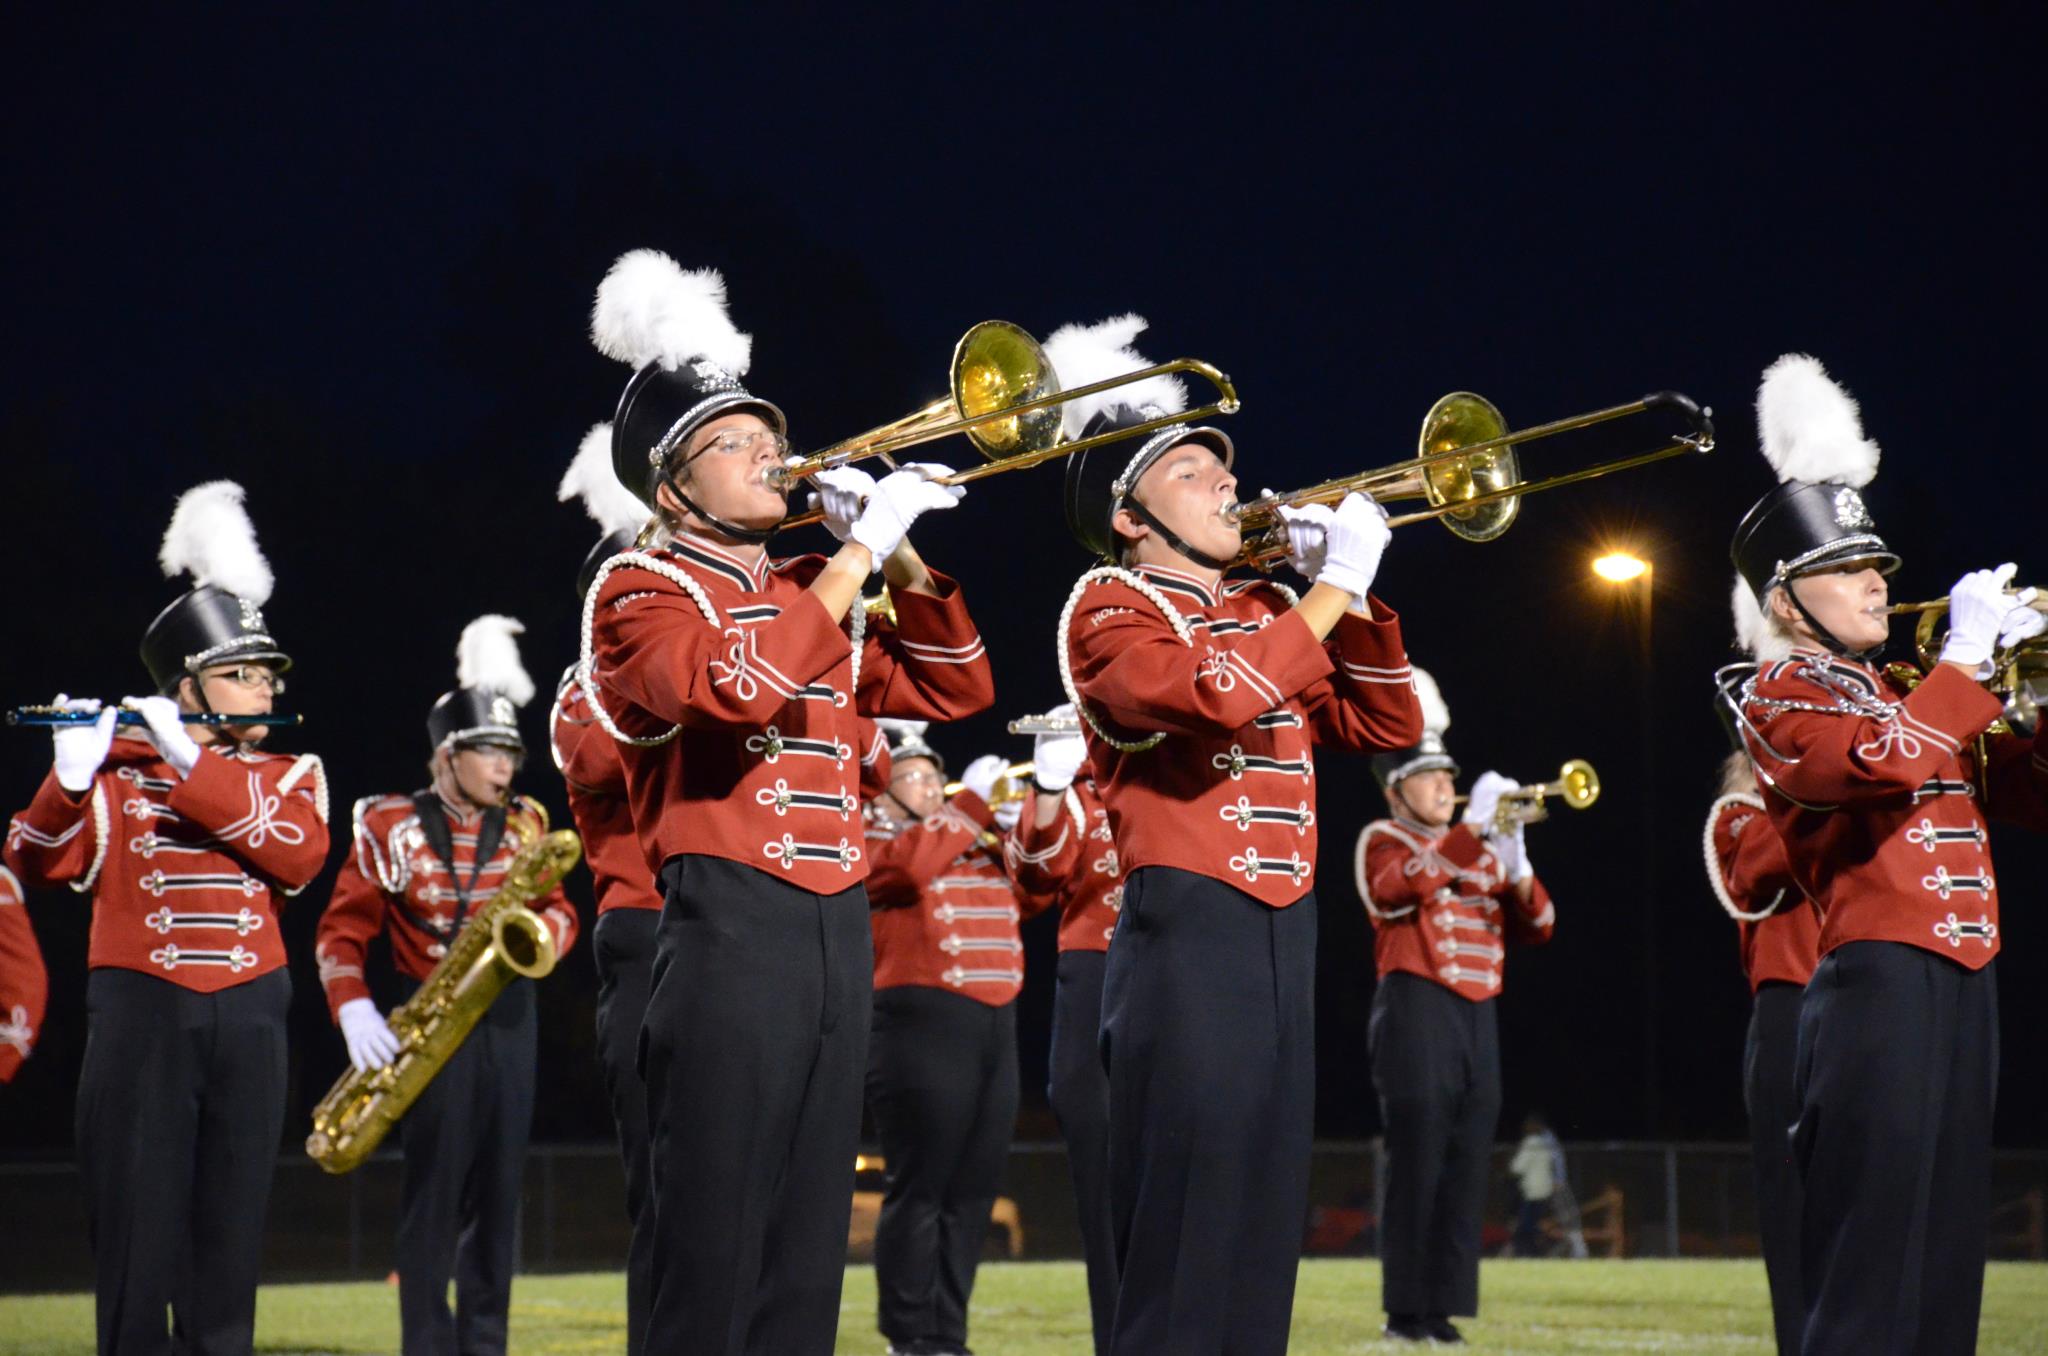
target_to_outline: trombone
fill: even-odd
[[[2003,720],[2010,730],[2030,737],[2039,726],[2042,706],[2048,703],[2048,633],[1996,650],[1991,658],[1993,672],[1987,688],[2004,700]],[[1949,611],[1949,601],[1946,597],[1929,601],[1891,605],[1887,615],[1916,615],[1915,656],[1922,674],[1931,674],[1939,660],[1944,621]],[[2036,589],[2027,605],[2048,614],[2048,595]],[[2007,592],[2016,601],[2029,590],[2008,588]]]
[[[1574,810],[1583,810],[1597,801],[1601,791],[1600,779],[1593,765],[1582,759],[1572,759],[1561,765],[1559,777],[1551,782],[1523,787],[1501,794],[1492,827],[1494,832],[1504,834],[1548,818],[1548,799],[1555,797]],[[1469,796],[1461,794],[1453,798],[1453,804],[1467,803]]]
[[[1232,380],[1212,363],[1185,357],[1064,391],[1040,344],[1023,328],[994,319],[971,327],[956,344],[949,371],[950,394],[905,416],[785,464],[773,474],[773,483],[785,491],[818,472],[876,456],[893,468],[895,454],[914,446],[963,432],[985,461],[941,479],[939,484],[960,485],[1005,471],[1023,469],[1100,445],[1238,412],[1240,402]],[[1217,389],[1210,404],[1082,438],[1063,438],[1060,404],[1162,375],[1186,372],[1202,377]],[[823,514],[812,509],[786,518],[781,526],[792,527],[819,521]]]
[[[1689,452],[1709,453],[1716,444],[1711,412],[1678,391],[1655,392],[1638,400],[1511,432],[1497,406],[1473,392],[1445,394],[1425,415],[1415,457],[1285,494],[1271,495],[1224,509],[1243,532],[1243,543],[1233,563],[1267,568],[1288,555],[1288,538],[1279,508],[1334,503],[1353,492],[1367,492],[1380,501],[1422,498],[1429,507],[1389,517],[1392,528],[1436,519],[1465,541],[1484,542],[1501,536],[1515,521],[1522,497],[1642,466]],[[1532,481],[1522,480],[1515,449],[1523,444],[1658,410],[1674,411],[1688,428],[1652,450]]]

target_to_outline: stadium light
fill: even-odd
[[[1592,563],[1592,569],[1597,576],[1610,583],[1626,583],[1642,577],[1650,570],[1650,563],[1627,551],[1615,551],[1598,557]]]

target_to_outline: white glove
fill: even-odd
[[[917,518],[927,511],[950,508],[964,498],[965,487],[936,484],[936,478],[953,474],[950,468],[931,463],[913,463],[888,475],[876,484],[857,520],[852,525],[849,538],[868,548],[873,558],[873,570],[879,571],[885,559],[894,553]]]
[[[860,516],[875,488],[874,477],[853,466],[842,466],[822,471],[812,478],[814,489],[810,496],[811,507],[822,510],[826,526],[835,538],[843,543],[852,539],[853,525]]]
[[[1322,568],[1325,558],[1327,529],[1335,511],[1327,505],[1311,504],[1302,506],[1280,505],[1276,510],[1287,532],[1290,568],[1305,578],[1314,579]],[[1276,497],[1270,489],[1261,492],[1263,499]]]
[[[182,778],[188,776],[200,755],[200,747],[185,729],[182,714],[175,701],[162,695],[142,698],[125,697],[122,704],[140,712],[155,738],[160,752]]]
[[[1533,867],[1528,857],[1523,826],[1519,826],[1509,835],[1496,835],[1489,840],[1489,846],[1500,863],[1503,877],[1509,883],[1518,885],[1533,876]]]
[[[1489,771],[1482,774],[1475,782],[1469,794],[1463,821],[1483,836],[1492,834],[1496,814],[1501,796],[1506,792],[1519,789],[1519,783],[1496,772]]]
[[[1052,792],[1063,792],[1070,786],[1087,759],[1087,746],[1085,736],[1077,734],[1041,734],[1034,739],[1034,780],[1040,788]]]
[[[92,724],[53,726],[54,770],[61,787],[75,796],[88,790],[109,751],[119,713],[112,707],[103,709],[98,698],[72,699],[60,693],[53,704],[66,711],[98,712],[98,718]]]
[[[1313,577],[1314,581],[1337,587],[1363,601],[1368,593],[1391,535],[1385,510],[1367,495],[1356,492],[1347,495],[1334,512],[1326,526],[1323,561]]]
[[[1016,799],[995,807],[992,812],[992,819],[997,828],[1005,832],[1014,828],[1021,816],[1024,801]]]
[[[998,755],[989,754],[979,757],[967,766],[961,777],[962,785],[985,802],[989,800],[996,782],[1009,766],[1007,760]]]
[[[2008,649],[2048,631],[2048,613],[2043,613],[2028,601],[2013,607],[2001,623],[1998,645],[2001,650]],[[2031,599],[2036,590],[2029,588],[2021,596]]]
[[[1993,570],[1976,570],[1960,578],[1950,590],[1949,629],[1940,659],[1961,665],[1976,673],[1991,657],[2002,629],[2017,601],[2004,592],[2016,572],[2016,564],[2008,563]]]
[[[358,1072],[365,1073],[389,1065],[401,1050],[401,1043],[370,998],[356,998],[343,1003],[336,1013],[352,1064]]]

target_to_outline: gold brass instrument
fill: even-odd
[[[1031,779],[1035,771],[1034,763],[1026,761],[1011,764],[996,778],[987,801],[991,809],[1024,800],[1031,792]],[[966,783],[959,781],[953,781],[946,784],[942,792],[948,800],[966,789]]]
[[[1987,688],[2004,700],[2004,722],[2009,730],[2029,737],[2038,728],[2043,704],[2048,702],[2048,633],[1995,651],[1991,659],[1993,673]],[[1939,662],[1949,605],[1946,597],[1924,602],[1897,604],[1886,609],[1889,615],[1916,615],[1915,654],[1922,674],[1930,674]],[[2037,610],[2048,614],[2048,595],[2037,589],[2028,604]],[[2027,590],[2010,588],[2006,591],[2017,600]]]
[[[862,596],[861,603],[864,613],[871,619],[878,618],[884,620],[893,628],[897,623],[897,613],[892,593],[885,582],[879,594]]]
[[[820,471],[877,456],[893,467],[895,454],[913,446],[964,433],[985,461],[941,480],[946,485],[964,484],[999,472],[1022,469],[1113,441],[1143,436],[1170,425],[1193,423],[1236,412],[1241,404],[1229,377],[1211,364],[1192,358],[1177,359],[1065,391],[1039,343],[1021,327],[995,319],[975,325],[957,342],[949,371],[950,394],[903,417],[786,464],[775,473],[774,483],[785,490]],[[1216,399],[1204,406],[1080,439],[1062,438],[1060,404],[1162,375],[1186,372],[1200,376],[1216,387]],[[822,513],[808,510],[784,519],[785,528],[820,521]]]
[[[548,832],[544,811],[529,836],[530,844],[515,857],[499,890],[470,916],[459,935],[414,996],[390,1014],[389,1025],[402,1047],[391,1064],[368,1073],[347,1069],[315,1109],[305,1152],[329,1173],[344,1174],[361,1165],[444,1066],[503,989],[516,978],[538,979],[551,972],[556,962],[555,940],[548,923],[528,905],[552,889],[582,856],[580,838],[571,830]]]
[[[94,724],[101,713],[69,710],[49,703],[19,706],[7,711],[6,725],[27,728],[67,727]],[[282,728],[299,726],[303,719],[298,713],[228,714],[206,712],[182,714],[180,718],[182,724],[228,727],[262,726]],[[147,723],[144,717],[138,710],[117,705],[116,726],[140,726]]]
[[[1562,764],[1558,778],[1546,783],[1521,787],[1501,794],[1495,814],[1493,831],[1501,834],[1511,833],[1517,828],[1548,819],[1548,800],[1554,796],[1573,810],[1583,810],[1597,801],[1601,792],[1600,779],[1593,765],[1583,759],[1573,759]],[[1465,804],[1470,798],[1462,794],[1454,797],[1454,804]]]
[[[1366,492],[1382,503],[1403,499],[1425,499],[1429,507],[1390,516],[1390,527],[1438,519],[1465,541],[1484,542],[1500,536],[1514,523],[1522,497],[1650,464],[1689,452],[1710,452],[1716,442],[1710,412],[1679,392],[1667,392],[1512,432],[1494,404],[1472,392],[1453,392],[1439,399],[1424,417],[1415,457],[1285,494],[1268,496],[1225,509],[1243,532],[1243,544],[1233,563],[1267,568],[1288,556],[1288,537],[1278,509],[1337,502],[1352,492]],[[1532,481],[1522,480],[1515,449],[1524,444],[1616,420],[1661,410],[1673,411],[1688,427],[1655,449]]]
[[[1055,715],[1050,713],[1025,716],[1009,722],[1007,729],[1010,734],[1030,736],[1080,734],[1083,728],[1079,718],[1073,715]]]

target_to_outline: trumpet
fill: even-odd
[[[8,726],[30,728],[67,727],[93,724],[99,719],[99,712],[69,710],[52,704],[17,706],[5,714]],[[229,714],[205,712],[180,714],[181,724],[236,728],[259,726],[275,728],[295,727],[302,723],[302,715],[274,713]],[[137,710],[124,706],[117,706],[116,726],[138,726],[146,724],[145,717]]]
[[[1990,660],[1993,672],[1987,687],[2004,701],[2003,721],[2010,730],[2030,737],[2039,727],[2042,706],[2048,702],[2048,633],[1996,650]],[[1915,629],[1915,657],[1922,674],[1930,674],[1939,660],[1950,600],[1943,598],[1921,602],[1891,605],[1887,615],[1915,615],[1918,619]],[[2023,598],[2036,611],[2048,613],[2048,598],[2040,589],[2007,589],[2016,604]]]
[[[1298,490],[1225,507],[1223,513],[1240,527],[1244,541],[1233,563],[1267,569],[1288,555],[1288,538],[1279,508],[1336,503],[1352,492],[1368,493],[1379,501],[1421,498],[1429,507],[1389,517],[1392,528],[1436,519],[1465,541],[1484,542],[1500,537],[1516,520],[1522,497],[1632,469],[1690,452],[1709,453],[1716,444],[1711,412],[1678,391],[1656,392],[1634,401],[1511,432],[1502,413],[1481,395],[1462,391],[1444,395],[1425,415],[1415,457]],[[1616,420],[1667,409],[1685,421],[1686,429],[1652,450],[1531,481],[1522,480],[1515,449],[1521,445]]]
[[[1056,715],[1049,713],[1030,715],[1010,721],[1007,727],[1009,734],[1027,736],[1080,734],[1083,728],[1080,719],[1074,715]]]
[[[1028,761],[1011,764],[996,778],[987,801],[991,809],[1024,800],[1030,794],[1032,777],[1035,772],[1035,763]],[[953,781],[946,784],[942,792],[948,800],[966,789],[966,783],[959,781]]]
[[[956,344],[949,371],[950,394],[903,417],[794,460],[772,472],[772,483],[785,491],[818,472],[876,456],[894,468],[894,453],[958,433],[965,434],[985,462],[940,479],[939,484],[959,485],[1005,471],[1023,469],[1113,441],[1145,436],[1160,429],[1236,413],[1241,405],[1233,382],[1216,366],[1194,357],[1177,359],[1064,391],[1042,347],[1026,330],[1008,322],[993,319],[973,326]],[[1084,397],[1175,372],[1198,375],[1216,388],[1215,400],[1203,407],[1152,419],[1085,438],[1063,438],[1059,405]],[[783,527],[819,522],[823,513],[813,510],[785,517]]]
[[[1501,794],[1491,831],[1504,834],[1548,818],[1548,800],[1554,796],[1573,810],[1583,810],[1597,801],[1601,791],[1600,779],[1594,767],[1583,759],[1573,759],[1562,764],[1558,779],[1545,783],[1523,787]],[[1469,802],[1469,795],[1454,796],[1454,805]]]
[[[897,613],[893,595],[885,582],[879,593],[874,595],[863,595],[860,601],[865,615],[870,618],[883,620],[893,628],[897,623]]]

